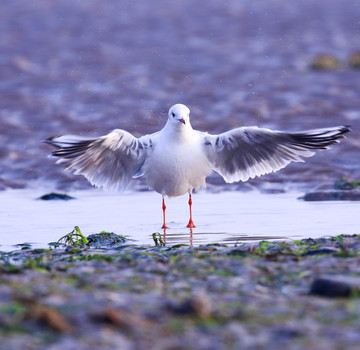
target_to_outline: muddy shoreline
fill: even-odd
[[[254,187],[267,190],[298,188],[316,189],[321,184],[331,184],[342,176],[354,180],[360,177],[360,166],[358,160],[360,120],[360,71],[349,64],[350,57],[360,49],[360,39],[358,29],[359,7],[351,0],[338,1],[334,0],[304,1],[285,5],[277,0],[244,1],[240,3],[234,0],[223,3],[213,0],[196,7],[191,0],[174,5],[162,0],[156,6],[144,0],[126,3],[92,0],[83,4],[69,0],[57,2],[17,0],[3,3],[0,30],[0,106],[0,171],[0,189],[49,187],[64,190],[89,189],[90,185],[81,177],[68,174],[48,156],[52,149],[41,142],[51,136],[67,134],[101,136],[116,128],[123,128],[137,136],[158,131],[164,125],[168,108],[175,103],[184,103],[190,107],[193,127],[214,134],[236,127],[249,125],[292,131],[339,125],[351,125],[353,131],[344,142],[307,160],[305,164],[292,165],[281,171],[243,184],[227,185],[218,177],[210,178],[210,184],[222,189],[246,190]],[[340,61],[338,66],[328,69],[312,70],[311,65],[316,55],[326,53]],[[142,190],[145,184],[134,182],[134,188]]]
[[[170,349],[277,349],[281,346],[290,349],[356,349],[360,341],[358,329],[360,320],[359,314],[360,271],[359,266],[360,236],[338,236],[332,238],[312,239],[288,242],[261,242],[257,244],[240,244],[236,246],[208,245],[194,248],[184,245],[168,247],[142,246],[118,242],[116,246],[103,246],[96,248],[71,247],[64,249],[26,249],[0,254],[0,349],[91,349],[95,347],[103,349],[141,349],[145,348]]]

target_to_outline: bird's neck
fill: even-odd
[[[190,138],[191,138],[192,134],[194,131],[189,123],[185,125],[181,124],[177,125],[172,124],[169,120],[163,129],[165,135],[170,138],[176,140],[184,140],[184,141]]]

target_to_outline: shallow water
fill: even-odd
[[[245,193],[235,191],[216,193],[201,192],[193,195],[193,209],[194,221],[197,227],[191,231],[186,226],[188,219],[187,196],[167,200],[167,211],[168,227],[165,237],[168,245],[182,243],[196,245],[211,243],[224,243],[235,244],[239,242],[264,240],[313,238],[332,235],[360,233],[359,202],[305,202],[297,199],[302,193],[270,194],[262,194],[255,191]],[[164,231],[160,228],[162,222],[161,197],[153,192],[130,192],[120,195],[110,194],[95,190],[91,191],[81,191],[70,193],[77,199],[68,201],[47,201],[35,200],[45,192],[29,190],[9,190],[0,193],[0,214],[1,250],[13,250],[15,244],[27,242],[32,243],[32,247],[47,247],[47,243],[55,241],[72,230],[77,224],[86,236],[104,230],[124,235],[138,244],[154,244],[151,233]]]
[[[101,136],[115,128],[125,129],[137,136],[157,131],[165,125],[167,109],[174,103],[185,103],[191,108],[192,127],[215,134],[246,124],[291,131],[345,124],[350,124],[353,130],[346,141],[312,158],[300,167],[288,167],[275,175],[260,179],[261,184],[266,181],[319,182],[329,179],[333,182],[339,177],[360,178],[359,152],[360,142],[360,72],[351,68],[347,63],[349,56],[360,48],[359,24],[360,8],[355,0],[306,0],[294,2],[271,0],[189,1],[173,2],[158,0],[156,5],[147,0],[123,1],[98,0],[72,1],[17,0],[2,2],[0,28],[1,69],[0,74],[0,189],[51,185],[63,190],[89,189],[87,182],[66,174],[61,167],[54,167],[54,159],[46,158],[52,149],[40,141],[51,136],[66,134],[79,134],[85,136]],[[308,68],[317,53],[332,54],[341,60],[341,69],[316,72]],[[257,186],[260,182],[256,179],[249,182]]]

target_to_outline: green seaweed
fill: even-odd
[[[27,307],[22,303],[16,301],[12,301],[6,304],[0,305],[0,314],[4,315],[0,321],[0,332],[5,333],[16,333],[25,331],[24,327],[21,325],[28,311]],[[3,317],[6,315],[8,317]]]
[[[61,245],[68,246],[75,246],[79,247],[89,243],[88,239],[83,235],[79,227],[75,225],[74,230],[73,230],[69,233],[59,239],[56,243]]]
[[[182,244],[176,244],[169,247],[168,249],[171,250],[183,247],[190,247],[188,246],[190,245],[186,244],[180,243]]]
[[[307,243],[303,240],[293,240],[295,241],[291,241],[295,244],[302,245],[306,245]]]
[[[32,249],[31,248],[31,243],[23,242],[25,243],[21,243],[14,245],[17,247],[21,249],[22,250]]]
[[[7,273],[18,273],[22,272],[21,266],[20,268],[19,266],[6,262],[5,263],[0,265],[0,272]]]
[[[357,180],[351,181],[344,177],[340,177],[334,184],[334,188],[338,190],[350,190],[358,188],[360,188],[360,180]]]
[[[344,238],[345,238],[344,235],[340,234],[340,235],[335,236],[330,239],[334,240],[332,241],[343,242]]]
[[[36,270],[44,273],[48,272],[49,268],[49,264],[48,259],[46,255],[41,255],[43,256],[33,258],[31,257],[26,258],[24,264],[23,262],[23,267],[26,268]]]
[[[155,246],[164,246],[166,245],[160,233],[158,232],[154,233],[153,232],[152,236]]]
[[[118,257],[117,255],[113,255],[97,254],[87,254],[83,256],[82,259],[85,260],[91,261],[92,260],[102,261],[111,262],[115,261]]]

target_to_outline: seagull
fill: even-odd
[[[242,181],[280,170],[292,162],[304,162],[303,158],[313,156],[316,149],[324,149],[340,140],[351,130],[349,126],[330,127],[299,132],[285,132],[255,127],[239,127],[223,133],[215,135],[193,129],[190,122],[190,109],[183,104],[176,104],[169,109],[167,123],[160,131],[137,138],[125,130],[116,129],[104,136],[97,138],[87,138],[71,135],[50,138],[44,141],[58,148],[51,155],[59,158],[56,163],[64,164],[68,171],[85,176],[91,184],[109,191],[122,191],[127,188],[132,178],[144,176],[149,187],[162,195],[163,229],[167,228],[165,215],[166,211],[165,198],[179,196],[188,193],[190,217],[187,227],[194,228],[192,213],[192,192],[206,185],[206,178],[214,171],[221,175],[227,183]]]

